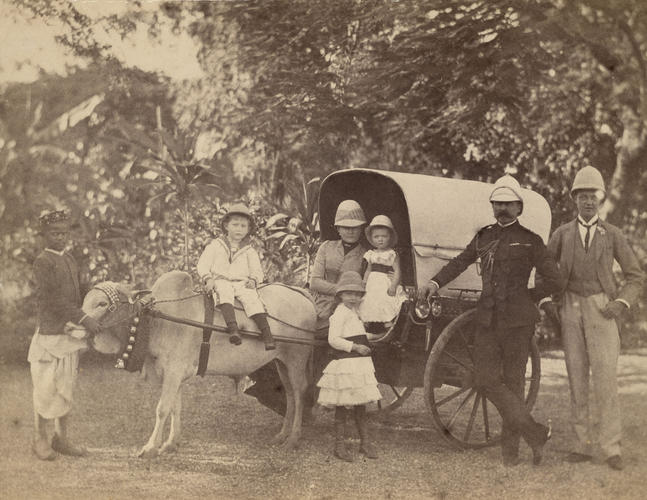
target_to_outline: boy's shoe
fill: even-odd
[[[80,457],[86,456],[88,453],[86,449],[82,447],[78,447],[72,444],[66,439],[62,439],[56,433],[52,440],[52,444],[51,446],[53,450],[61,454],[69,456]]]
[[[276,344],[273,338],[267,338],[263,337],[265,348],[266,351],[275,350],[276,348]]]
[[[57,456],[57,454],[46,440],[41,438],[41,439],[34,440],[32,447],[34,453],[40,460],[53,461]]]
[[[242,343],[242,339],[239,334],[235,333],[231,333],[229,337],[229,342],[234,345],[239,345]]]

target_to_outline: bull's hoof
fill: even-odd
[[[299,446],[299,439],[297,438],[288,438],[281,446],[283,449],[288,450],[296,450]]]
[[[283,445],[286,441],[289,435],[285,435],[281,433],[279,433],[273,437],[270,441],[270,444],[276,446]]]
[[[175,453],[178,451],[179,445],[176,443],[165,443],[161,448],[159,454],[165,453]]]
[[[159,454],[159,450],[156,448],[151,448],[143,447],[138,454],[138,458],[143,458],[147,459],[156,458]]]

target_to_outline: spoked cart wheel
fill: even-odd
[[[400,407],[412,393],[415,387],[399,387],[381,383],[378,385],[382,398],[380,401],[367,405],[368,411],[373,413],[380,412],[387,412],[392,411]]]
[[[474,386],[475,377],[473,356],[475,329],[474,321],[476,309],[471,309],[458,316],[446,326],[432,347],[426,366],[424,380],[425,401],[437,428],[450,443],[461,448],[481,448],[497,444],[500,440],[502,421],[496,407],[484,397],[483,393]],[[528,410],[533,407],[539,391],[540,373],[540,354],[535,340],[533,337],[526,372],[525,400]]]

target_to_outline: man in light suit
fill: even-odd
[[[620,229],[600,219],[598,215],[600,204],[606,193],[602,174],[592,166],[586,166],[577,173],[571,191],[578,213],[577,218],[559,227],[550,238],[548,250],[558,263],[566,287],[560,292],[561,304],[559,315],[562,327],[562,337],[571,394],[572,419],[577,441],[576,448],[567,456],[567,461],[575,463],[593,459],[593,444],[597,442],[603,458],[611,469],[619,470],[623,468],[620,445],[621,425],[617,386],[617,366],[620,342],[616,320],[637,300],[644,282],[644,275],[636,258]],[[597,407],[596,419],[599,423],[599,436],[593,436],[589,413],[589,372],[591,372]],[[618,288],[614,280],[612,269],[614,260],[620,264],[625,280],[624,287]]]

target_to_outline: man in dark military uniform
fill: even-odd
[[[35,431],[33,451],[41,460],[53,460],[57,453],[73,456],[85,455],[85,450],[71,444],[67,434],[69,412],[71,407],[78,368],[79,352],[87,347],[86,339],[87,333],[96,334],[100,329],[98,322],[82,312],[77,265],[73,257],[64,250],[70,233],[68,215],[62,211],[52,211],[44,214],[38,219],[46,249],[34,260],[33,271],[38,307],[38,325],[30,346],[28,357],[31,369],[35,418]],[[53,439],[49,441],[46,427],[49,421],[54,421],[55,431]],[[84,328],[74,328],[74,324],[81,324]]]
[[[506,466],[519,463],[518,454],[520,435],[524,438],[533,451],[533,462],[536,466],[541,462],[543,447],[550,436],[550,427],[537,423],[526,408],[524,402],[525,373],[530,344],[539,315],[535,302],[559,289],[559,274],[555,263],[549,256],[541,237],[519,224],[517,219],[523,209],[521,189],[517,181],[510,176],[505,176],[497,181],[490,197],[496,223],[480,229],[465,250],[446,265],[419,292],[421,298],[425,298],[455,279],[471,264],[480,258],[483,287],[476,309],[477,332],[474,349],[476,383],[497,408],[503,419],[502,440],[503,461]],[[533,267],[542,277],[540,288],[528,289],[528,280]]]

